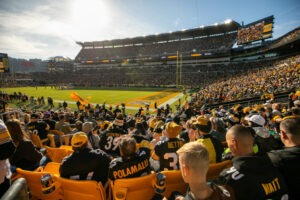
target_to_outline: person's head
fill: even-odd
[[[135,153],[136,151],[136,140],[132,137],[128,135],[124,135],[126,136],[123,136],[119,139],[121,140],[119,144],[120,151],[121,155],[122,156],[128,159],[132,157]]]
[[[294,117],[296,118],[288,118],[283,120],[280,124],[280,131],[281,139],[284,145],[288,147],[297,146],[295,145],[300,145],[300,118],[298,117]]]
[[[88,142],[88,140],[86,134],[83,132],[79,132],[75,133],[72,137],[71,141],[72,149],[75,151],[79,151],[83,149],[87,148]]]
[[[201,143],[197,142],[189,142],[182,146],[177,152],[179,158],[179,162],[181,170],[182,176],[185,182],[190,184],[195,182],[200,183],[206,183],[206,176],[209,166],[209,154],[206,148]]]
[[[249,125],[249,126],[254,127],[263,127],[265,124],[265,120],[261,115],[255,114],[249,117],[246,117],[245,120],[247,120]]]
[[[93,126],[92,122],[86,122],[82,124],[82,131],[87,134],[91,132],[92,132],[93,128]]]
[[[26,139],[28,139],[28,137],[24,132],[21,127],[20,121],[15,119],[10,119],[12,120],[8,120],[6,123],[7,128],[11,136],[14,143],[18,145],[20,142]]]
[[[251,154],[253,154],[253,148],[254,138],[250,130],[251,129],[241,125],[237,125],[233,126],[227,131],[226,136],[226,141],[234,157],[250,155]]]
[[[165,128],[167,135],[165,135],[169,138],[176,138],[182,129],[183,128],[174,122],[168,122],[166,125],[166,130]]]
[[[44,115],[44,120],[49,120],[51,116],[52,115],[48,112],[47,111]]]
[[[207,118],[203,116],[199,116],[194,124],[197,129],[199,134],[203,135],[204,134],[208,134],[211,130],[212,126],[211,123],[208,118]]]
[[[139,123],[136,123],[136,128],[139,134],[144,135],[146,135],[146,132],[144,127],[142,123],[141,122],[137,122]]]
[[[32,122],[37,122],[39,119],[39,115],[35,113],[33,113],[32,115],[31,113],[30,120]]]
[[[222,133],[226,133],[225,125],[224,121],[220,118],[216,117],[214,117],[210,120],[212,123],[212,129],[215,130],[216,130]]]
[[[114,126],[121,127],[123,127],[124,123],[123,113],[122,115],[122,113],[118,113],[116,119],[115,117],[114,123],[113,121]]]
[[[60,121],[64,122],[65,120],[65,115],[60,115],[59,117],[59,121]]]
[[[82,131],[82,127],[83,123],[82,121],[76,121],[75,123],[75,127],[78,131]]]

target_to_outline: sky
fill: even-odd
[[[7,53],[10,57],[23,58],[34,58],[47,59],[54,56],[62,56],[74,59],[80,50],[80,46],[76,44],[76,41],[96,41],[127,38],[154,34],[193,28],[211,25],[217,23],[221,23],[228,19],[231,19],[237,22],[247,24],[271,15],[275,16],[274,32],[273,37],[276,38],[300,26],[300,0],[251,0],[246,1],[242,0],[185,0],[0,0],[0,53]]]

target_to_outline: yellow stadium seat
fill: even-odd
[[[73,200],[77,199],[84,200],[105,200],[106,198],[106,194],[104,189],[101,183],[97,183],[96,181],[84,181],[72,180],[59,177],[58,176],[57,180],[59,183],[60,187],[62,191],[63,199],[66,200]]]
[[[60,163],[50,162],[48,163],[46,163],[48,164],[44,167],[43,172],[49,173],[57,176],[60,176],[59,170],[60,166]]]
[[[182,179],[181,171],[179,170],[176,170],[172,171],[166,171],[160,172],[166,175],[165,183],[166,189],[164,193],[162,193],[163,196],[168,198],[169,196],[170,198],[171,193],[175,191],[182,193],[180,194],[185,194],[187,190],[188,186],[188,184],[184,182],[183,177]]]
[[[225,161],[220,163],[212,164],[209,165],[209,169],[207,175],[207,181],[209,181],[216,180],[219,176],[219,175],[223,169],[224,169],[228,168],[232,166],[232,161],[230,160]]]
[[[36,134],[30,134],[30,136],[31,140],[36,147],[40,149],[46,147],[46,145],[44,145],[45,142],[50,141],[50,145],[51,147],[55,147],[55,144],[53,135],[49,134],[48,133],[48,138],[41,140],[39,136]]]
[[[47,147],[46,155],[50,158],[52,162],[54,162],[61,163],[63,158],[67,156],[68,156],[73,153],[73,150],[69,150],[65,148],[53,148]]]
[[[59,148],[73,151],[72,146],[67,146],[63,145],[59,147]]]
[[[45,172],[36,172],[23,170],[19,168],[16,169],[16,170],[18,174],[25,178],[30,192],[33,198],[31,199],[41,199],[45,200],[52,199],[50,200],[62,199],[62,196],[60,196],[60,192],[61,193],[58,185],[56,185],[55,191],[49,194],[45,194],[42,192],[41,177],[44,175],[49,174]],[[56,181],[56,177],[53,176],[53,180]]]
[[[113,199],[116,200],[149,200],[153,197],[155,193],[154,191],[153,184],[156,179],[156,174],[152,174],[142,177],[134,178],[122,179],[118,179],[114,181],[110,181],[110,194],[108,199],[110,199],[111,193],[112,191]]]

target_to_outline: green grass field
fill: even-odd
[[[145,88],[86,88],[77,88],[66,90],[55,89],[50,87],[38,87],[37,89],[33,87],[21,87],[17,88],[1,88],[0,91],[5,91],[9,94],[12,94],[14,92],[21,92],[27,94],[30,98],[30,96],[34,96],[35,98],[40,97],[44,95],[45,101],[49,95],[54,99],[54,105],[58,107],[58,101],[67,101],[70,108],[73,109],[77,108],[74,100],[70,99],[70,93],[71,91],[75,92],[84,99],[91,97],[90,103],[101,104],[106,100],[106,105],[120,105],[121,103],[132,99],[149,95],[155,92],[166,90],[167,89]],[[14,102],[9,105],[12,107],[23,107],[25,104]],[[127,108],[128,112],[133,112],[137,109],[128,109]],[[36,109],[48,109],[45,107],[41,108],[39,107]],[[28,109],[32,105],[26,105]],[[177,102],[174,102],[173,108],[174,107]]]

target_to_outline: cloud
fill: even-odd
[[[134,18],[120,10],[112,9],[111,1],[85,0],[68,0],[60,1],[59,5],[56,1],[38,1],[32,0],[30,1],[22,1],[17,6],[14,1],[6,1],[13,7],[0,8],[0,29],[1,33],[0,40],[0,52],[5,52],[16,57],[29,58],[39,58],[46,59],[52,56],[60,55],[74,58],[81,48],[74,41],[95,41],[113,39],[117,39],[153,33],[156,28],[146,23]]]

